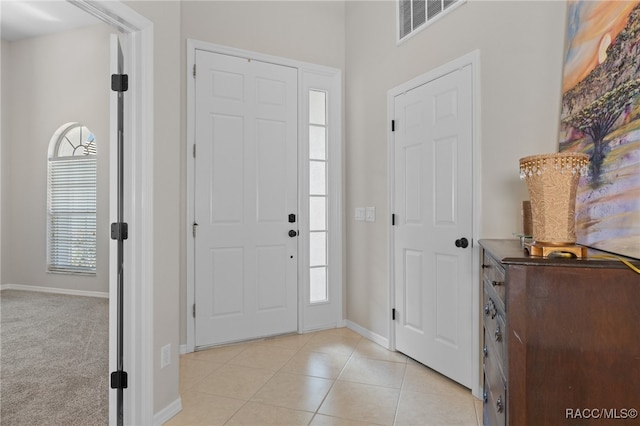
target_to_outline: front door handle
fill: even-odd
[[[457,239],[455,242],[456,247],[463,248],[467,248],[469,244],[468,240],[467,239],[463,237],[464,238]]]
[[[290,230],[288,233],[289,237],[293,238],[297,236],[297,231],[293,230]]]

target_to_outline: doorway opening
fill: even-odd
[[[125,101],[124,121],[128,139],[123,154],[125,159],[124,170],[129,180],[125,186],[124,197],[124,214],[128,218],[129,232],[124,258],[124,282],[137,285],[126,285],[124,293],[124,315],[126,323],[124,339],[124,354],[127,361],[125,368],[129,373],[128,387],[124,393],[124,424],[153,424],[153,290],[153,163],[153,23],[121,2],[73,0],[72,4],[106,23],[119,33],[123,45],[125,66],[125,72],[129,77],[129,87]],[[117,246],[113,240],[110,247],[109,320],[109,371],[117,371],[116,351],[117,331]],[[110,167],[110,223],[117,222],[117,132],[111,131],[109,145]],[[116,425],[116,390],[111,388],[109,396],[109,424]],[[111,98],[110,129],[117,129],[116,99]]]

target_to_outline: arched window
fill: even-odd
[[[81,124],[73,122],[65,124],[58,129],[50,140],[48,156],[47,207],[48,216],[47,243],[47,263],[48,271],[53,272],[80,274],[96,274],[96,237],[97,151],[95,137],[89,129]]]

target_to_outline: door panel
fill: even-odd
[[[215,316],[238,314],[242,314],[243,306],[242,287],[233,284],[243,280],[243,248],[227,248],[223,249],[214,249],[210,250],[210,269],[206,269],[212,279],[208,284],[212,287],[211,297],[212,315]]]
[[[423,333],[424,329],[423,295],[422,297],[423,289],[422,283],[423,271],[423,252],[414,250],[405,250],[405,298],[404,311],[406,312],[405,321],[405,326],[411,328],[414,332]]]
[[[435,335],[439,342],[456,346],[459,340],[458,331],[458,327],[459,323],[458,318],[459,314],[458,305],[458,280],[456,274],[458,267],[458,257],[440,254],[436,254],[435,258],[436,272],[435,270],[436,294],[436,327],[436,331]]]
[[[287,302],[287,293],[286,280],[281,279],[286,275],[286,248],[283,244],[279,246],[265,246],[257,248],[257,275],[258,305],[257,310],[261,311],[273,309],[282,309],[286,308]]]
[[[394,212],[398,220],[394,230],[395,295],[397,311],[395,326],[397,349],[466,386],[471,385],[472,293],[472,250],[455,247],[455,240],[462,237],[472,238],[472,154],[471,69],[466,67],[440,77],[397,96],[394,101],[394,112],[397,125],[394,134]]]
[[[405,190],[404,196],[405,204],[405,223],[408,225],[414,225],[421,226],[423,219],[423,215],[421,199],[423,175],[422,145],[412,145],[403,149],[404,160]]]
[[[435,224],[438,226],[455,226],[456,222],[455,208],[457,203],[455,198],[456,194],[457,154],[458,148],[456,138],[446,138],[446,139],[434,141],[434,153],[432,157],[434,160],[433,169],[435,170],[434,177],[435,178],[433,190],[434,190]]]
[[[289,213],[286,209],[286,192],[281,189],[287,187],[287,167],[286,163],[287,153],[286,123],[281,121],[257,120],[257,144],[258,154],[256,162],[257,176],[257,213],[259,222],[278,222]]]
[[[198,50],[196,54],[196,114],[195,217],[198,224],[195,245],[196,347],[206,346],[297,331],[297,238],[289,238],[288,214],[297,212],[297,69]]]
[[[209,161],[211,165],[210,172],[206,182],[197,182],[203,185],[210,185],[210,220],[212,224],[219,223],[243,223],[244,194],[244,140],[243,136],[244,122],[243,117],[235,117],[212,114],[210,118],[210,128],[204,130],[213,135],[210,141],[211,145]]]

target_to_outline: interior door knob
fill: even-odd
[[[297,232],[294,230],[290,230],[288,233],[288,235],[292,238],[297,236]]]
[[[456,247],[463,248],[467,248],[469,244],[468,240],[467,239],[463,237],[464,238],[457,239],[455,242]]]

